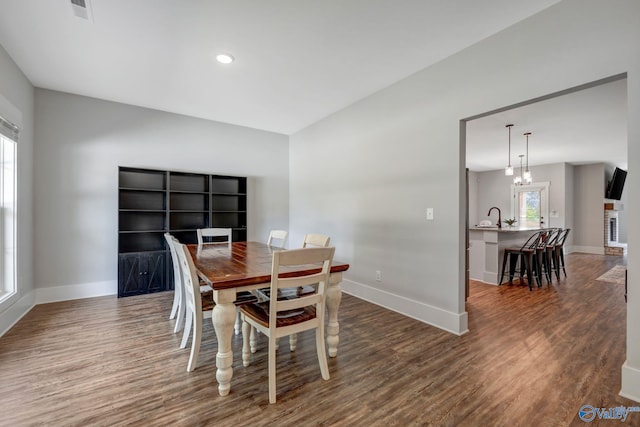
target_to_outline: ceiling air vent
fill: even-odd
[[[88,20],[93,21],[91,9],[89,0],[70,0],[72,9],[75,16]]]

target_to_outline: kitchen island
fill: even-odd
[[[544,228],[536,227],[505,227],[499,228],[495,226],[487,227],[474,226],[469,228],[469,278],[496,285],[503,283],[508,280],[508,276],[500,282],[499,277],[505,248],[510,247],[519,247],[534,233]]]

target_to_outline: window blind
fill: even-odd
[[[10,139],[17,142],[18,139],[19,129],[16,125],[0,116],[0,134],[1,134]]]

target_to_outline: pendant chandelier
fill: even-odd
[[[510,159],[511,143],[511,128],[514,124],[507,124],[506,126],[508,129],[508,164],[505,168],[505,176],[512,176],[513,174],[513,168],[511,165]]]
[[[528,139],[532,132],[528,132],[523,135],[526,137],[526,157],[523,153],[518,156],[520,159],[520,175],[514,178],[514,185],[524,185],[532,183],[532,175],[528,167]],[[523,158],[525,158],[525,165],[523,171]]]
[[[520,158],[520,175],[515,176],[514,181],[514,185],[523,185],[523,177],[522,179],[523,171],[523,159],[524,155],[522,154],[521,153],[518,157]]]
[[[531,132],[528,132],[524,134],[526,138],[526,159],[525,157],[526,165],[525,170],[523,175],[523,179],[525,184],[531,184],[532,182],[532,176],[530,171],[528,167],[528,157],[529,157],[528,153],[529,135],[531,135]]]

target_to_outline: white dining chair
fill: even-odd
[[[277,251],[273,253],[271,276],[271,295],[277,295],[279,290],[286,288],[297,288],[318,283],[313,293],[293,298],[282,299],[272,298],[267,302],[244,305],[240,307],[243,321],[243,341],[242,358],[244,367],[249,366],[251,355],[250,333],[252,326],[268,337],[268,358],[269,402],[276,403],[276,340],[281,337],[315,329],[316,352],[323,380],[330,379],[325,350],[324,322],[326,293],[330,278],[330,270],[335,248],[311,248]],[[322,264],[321,272],[294,277],[279,277],[283,267],[299,266],[309,264]]]
[[[271,230],[268,238],[267,243],[270,246],[275,246],[281,248],[285,248],[286,240],[288,236],[288,232],[284,230]]]
[[[211,294],[207,293],[204,299],[200,292],[200,287],[196,269],[191,256],[186,246],[173,239],[173,244],[175,248],[179,262],[182,278],[182,282],[185,293],[185,323],[183,337],[181,343],[180,348],[185,348],[192,329],[193,333],[191,346],[191,350],[187,367],[187,372],[191,372],[195,369],[200,347],[202,336],[203,322],[207,319],[211,319],[213,309],[215,305]]]
[[[197,232],[197,239],[198,245],[202,245],[210,239],[215,238],[214,242],[217,243],[228,242],[229,247],[231,247],[232,241],[232,228],[201,228],[196,230]]]
[[[170,319],[176,319],[174,330],[174,334],[182,330],[186,313],[185,306],[185,291],[182,282],[182,276],[180,268],[178,256],[174,242],[178,240],[169,233],[165,233],[164,236],[167,242],[169,248],[172,261],[172,266],[174,282],[174,297],[170,317]],[[200,293],[209,292],[213,289],[208,285],[200,281],[199,283]]]
[[[303,248],[314,247],[328,247],[330,241],[330,237],[322,234],[305,234],[302,245]],[[288,290],[287,293],[290,294],[296,292],[298,295],[307,293],[314,292],[316,287],[313,285],[300,287],[295,290]],[[297,334],[293,334],[289,336],[289,343],[290,351],[295,351],[297,344]],[[261,296],[270,296],[272,293],[262,291]],[[276,348],[280,347],[278,342],[276,339]],[[282,295],[280,296],[285,298],[288,296]]]
[[[285,248],[285,242],[288,236],[288,232],[284,230],[271,230],[267,240],[267,245],[276,247],[281,248]],[[259,296],[265,300],[269,298],[269,288],[263,288],[256,291]]]
[[[165,233],[164,236],[170,251],[172,262],[173,272],[174,294],[173,303],[170,315],[170,319],[176,319],[174,330],[174,334],[182,329],[185,315],[184,298],[184,292],[178,259],[173,242],[173,236],[169,233]]]
[[[330,241],[330,237],[325,235],[319,234],[305,234],[303,241],[302,248],[311,247],[328,247]]]
[[[226,241],[230,249],[232,246],[232,228],[202,228],[197,230],[197,237],[198,245],[202,246],[208,242],[204,239],[211,238],[215,238],[215,241],[210,243],[222,243]],[[239,335],[241,331],[241,324],[240,313],[238,311],[234,327],[235,335]],[[243,292],[241,296],[243,301],[248,301],[250,302],[258,298],[254,295],[256,294],[246,295],[250,292]]]
[[[302,248],[314,247],[329,247],[330,237],[322,234],[305,234],[303,241]],[[298,295],[314,292],[316,288],[314,284],[311,285],[298,287],[296,291]],[[292,334],[289,338],[290,351],[295,351],[297,344],[297,334]],[[290,289],[289,293],[293,291]],[[276,343],[276,348],[278,345]]]

